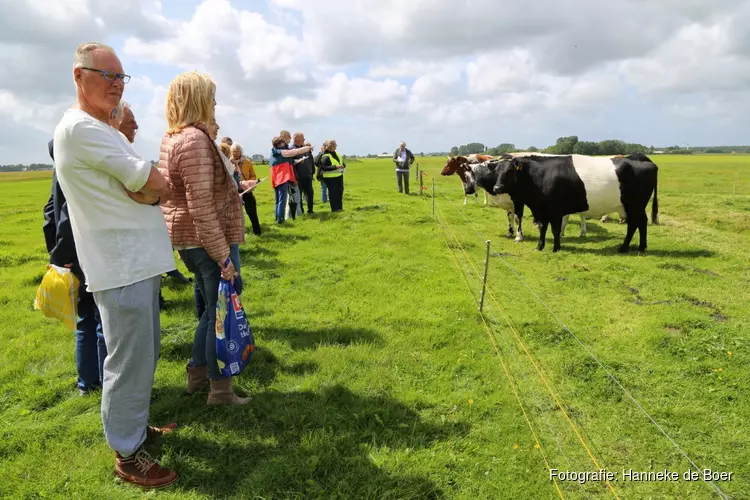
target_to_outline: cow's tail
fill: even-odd
[[[658,180],[658,170],[657,168],[654,181],[654,187],[653,196],[654,194],[652,205],[652,215],[651,217],[653,226],[659,224],[658,217],[658,198],[657,194]]]

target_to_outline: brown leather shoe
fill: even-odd
[[[244,405],[250,403],[250,398],[243,398],[239,397],[233,392],[232,385],[232,377],[228,377],[217,380],[210,380],[210,392],[207,399],[207,405],[220,405],[224,404],[235,405]]]
[[[124,459],[120,454],[116,452],[116,461],[115,474],[127,482],[140,487],[157,489],[166,487],[177,481],[178,477],[176,472],[170,469],[163,467],[154,459],[141,447],[136,453]]]
[[[207,391],[209,388],[209,383],[207,371],[207,365],[202,365],[193,367],[187,366],[187,388],[186,392],[190,394]]]
[[[175,423],[170,423],[165,426],[161,427],[157,427],[149,425],[147,428],[147,436],[144,444],[150,444],[160,437],[164,434],[172,432],[178,425]]]

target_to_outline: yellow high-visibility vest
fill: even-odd
[[[342,176],[344,173],[338,170],[332,171],[323,171],[323,178],[332,178]],[[322,155],[329,158],[333,166],[338,167],[343,164],[329,153]]]

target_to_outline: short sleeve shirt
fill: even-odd
[[[149,177],[152,165],[142,159],[119,131],[81,110],[73,109],[67,111],[55,129],[54,138],[54,155],[57,178],[66,197],[74,237],[81,267],[86,277],[88,291],[94,292],[127,286],[175,269],[174,257],[165,221],[159,207],[136,203],[127,194],[125,189],[136,192],[143,188]]]

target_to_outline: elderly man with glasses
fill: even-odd
[[[394,151],[393,160],[396,166],[397,181],[399,193],[409,194],[409,169],[415,158],[411,151],[407,148],[405,142],[400,142],[399,147]]]
[[[108,353],[103,366],[104,374],[101,409],[104,433],[109,445],[115,452],[115,473],[125,481],[143,487],[157,488],[167,486],[177,480],[176,472],[162,466],[145,451],[143,446],[174,427],[155,428],[148,425],[149,406],[160,347],[160,323],[158,299],[161,275],[176,268],[165,220],[158,205],[170,198],[171,190],[164,177],[147,161],[141,159],[124,136],[108,124],[111,111],[120,104],[125,84],[131,78],[124,73],[119,59],[112,48],[98,43],[84,43],[76,49],[73,76],[77,91],[77,103],[64,113],[54,132],[54,154],[56,175],[66,198],[80,265],[86,278],[87,290],[92,293],[99,311]]]

